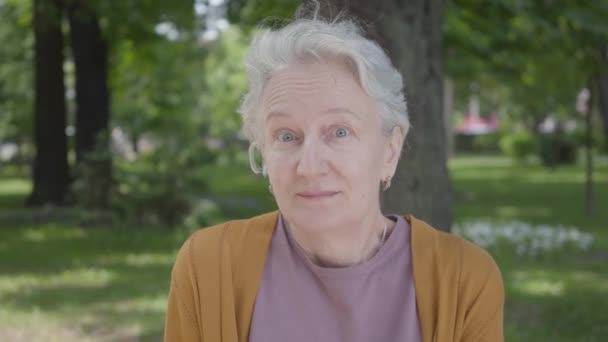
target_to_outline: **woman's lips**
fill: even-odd
[[[299,192],[295,194],[298,196],[306,199],[315,200],[319,200],[329,198],[339,193],[336,191],[306,191],[304,192]]]

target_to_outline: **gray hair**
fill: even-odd
[[[400,72],[395,68],[382,48],[375,42],[364,37],[363,30],[351,19],[340,16],[334,20],[328,20],[318,16],[318,8],[310,18],[298,18],[280,29],[260,29],[254,36],[246,60],[246,67],[249,84],[249,88],[242,101],[239,111],[243,117],[243,133],[249,141],[249,157],[252,170],[256,173],[266,173],[255,164],[255,148],[260,149],[264,142],[260,117],[260,103],[265,86],[272,76],[288,67],[291,62],[337,57],[342,59],[353,68],[363,90],[380,105],[384,133],[388,136],[394,127],[399,127],[405,138],[410,127],[403,89],[403,82]]]

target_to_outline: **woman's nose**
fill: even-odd
[[[300,176],[313,176],[320,175],[326,172],[327,166],[325,154],[323,149],[322,142],[311,139],[306,139],[300,147],[296,157],[297,159],[297,174]]]

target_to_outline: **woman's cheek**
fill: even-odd
[[[288,164],[292,162],[293,157],[293,153],[290,153],[288,149],[284,148],[274,148],[270,147],[266,152],[266,163],[268,168],[285,168]]]

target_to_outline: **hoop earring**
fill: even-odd
[[[391,185],[391,179],[390,175],[383,180],[381,182],[381,186],[383,191],[385,191],[389,189]]]

